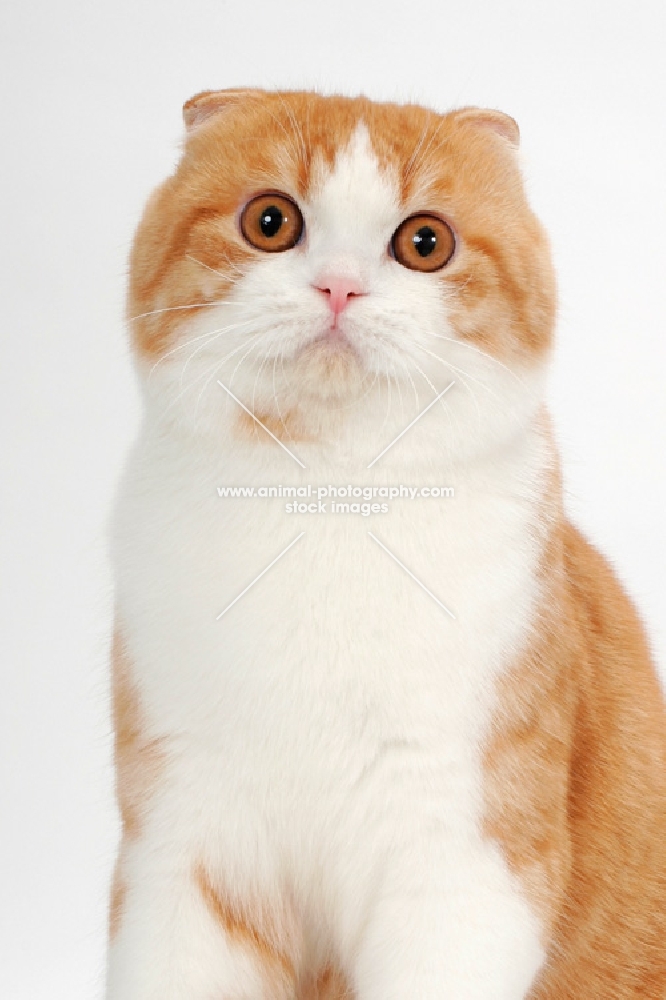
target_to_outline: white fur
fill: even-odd
[[[237,282],[232,304],[184,325],[184,340],[223,325],[226,332],[193,360],[185,379],[204,376],[174,404],[187,351],[176,352],[146,379],[146,418],[124,478],[113,531],[118,611],[146,717],[149,736],[169,736],[169,762],[139,840],[124,847],[123,870],[130,887],[110,962],[108,1000],[233,1000],[272,995],[245,948],[224,940],[191,879],[191,866],[203,860],[223,895],[289,909],[304,962],[340,961],[361,1000],[520,1000],[544,959],[539,924],[496,844],[482,839],[483,781],[480,754],[491,723],[497,679],[520,653],[538,596],[536,578],[541,545],[535,509],[550,455],[533,419],[541,396],[540,373],[511,373],[473,349],[432,336],[453,337],[435,277],[406,271],[384,252],[400,218],[395,180],[380,171],[363,127],[305,205],[306,246],[265,260]],[[289,391],[289,359],[327,324],[326,304],[309,284],[329,265],[351,270],[369,290],[342,315],[347,333],[373,377],[393,365],[398,382],[368,379],[362,394],[325,403]],[[456,500],[397,503],[380,522],[345,516],[286,515],[281,501],[219,500],[216,485],[341,483],[454,485]],[[257,333],[255,348],[233,376],[233,391],[248,405],[296,405],[319,439],[292,443],[305,471],[262,432],[244,443],[232,429],[239,410],[214,380],[229,382],[242,350],[217,370],[214,365]],[[452,377],[457,385],[368,472],[366,466]],[[457,616],[453,622],[367,535],[368,527]],[[218,621],[217,616],[302,530],[305,536]],[[471,376],[467,382],[417,349],[420,342]],[[213,379],[198,400],[204,377]]]

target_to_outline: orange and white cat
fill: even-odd
[[[129,318],[145,405],[143,423],[124,475],[112,531],[117,615],[113,660],[117,787],[124,829],[112,895],[107,1000],[334,1000],[622,1000],[666,998],[666,709],[641,625],[612,571],[564,515],[557,456],[542,400],[555,319],[555,288],[547,241],[526,200],[518,164],[516,122],[499,112],[467,108],[443,115],[421,108],[304,93],[206,92],[185,104],[186,137],[180,165],[149,200],[130,259]],[[284,501],[220,499],[217,486],[341,484],[381,488],[403,484],[454,486],[453,499],[394,501],[381,516],[286,511]]]

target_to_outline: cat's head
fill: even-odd
[[[448,403],[463,421],[472,413],[495,420],[514,406],[525,376],[540,369],[552,337],[556,297],[547,241],[526,200],[517,157],[518,129],[512,118],[498,112],[468,108],[441,115],[414,105],[397,105],[307,93],[241,90],[202,93],[185,104],[186,141],[177,171],[151,197],[136,235],[131,262],[129,306],[133,344],[151,402],[181,419],[207,427],[229,416],[229,399],[218,380],[251,411],[274,427],[302,428],[323,412],[364,412],[393,391],[394,400],[412,397],[421,408],[453,379],[458,384]],[[236,408],[240,421],[252,419]]]

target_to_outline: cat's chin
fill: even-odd
[[[334,401],[352,398],[361,391],[364,381],[364,370],[358,351],[345,339],[331,339],[327,337],[321,337],[306,344],[294,357],[291,367],[294,381],[299,393],[323,401]]]

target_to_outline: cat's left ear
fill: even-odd
[[[238,88],[218,91],[204,91],[190,98],[183,106],[183,119],[188,133],[194,130],[210,118],[224,110],[230,106],[238,103],[249,96],[258,94],[259,91],[248,88]]]
[[[512,117],[500,111],[473,107],[467,107],[451,112],[450,117],[456,123],[469,124],[493,131],[509,141],[513,147],[518,148],[520,140],[520,134],[518,125]]]

